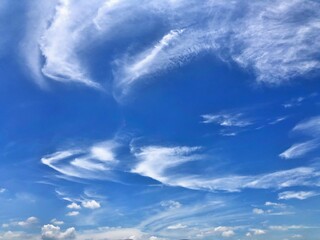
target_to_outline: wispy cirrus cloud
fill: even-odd
[[[208,16],[208,20],[202,25],[192,25],[167,49],[163,51],[164,57],[155,58],[153,64],[159,71],[175,66],[179,66],[200,53],[212,53],[222,57],[221,51],[225,50],[223,60],[237,62],[241,67],[252,69],[255,73],[259,82],[278,84],[285,82],[293,78],[319,69],[320,65],[318,60],[315,56],[319,48],[318,43],[306,44],[307,40],[318,35],[319,31],[318,25],[319,13],[314,11],[315,7],[319,7],[317,2],[311,1],[296,0],[289,3],[285,3],[281,1],[272,2],[268,1],[258,3],[239,1],[226,4],[224,1],[206,2],[201,6],[194,6],[186,8],[182,4],[178,6],[180,11],[175,20],[181,20],[183,26],[189,25],[182,20],[192,21],[192,18],[201,15]],[[311,12],[306,19],[301,19],[301,13],[307,11]],[[142,78],[153,72],[146,67]],[[237,9],[246,9],[242,15],[237,14]],[[124,69],[131,64],[128,62],[123,64]],[[228,14],[221,15],[222,11]],[[152,47],[147,51],[152,51]]]
[[[161,182],[168,182],[168,178],[164,172],[170,168],[173,168],[185,163],[199,159],[201,156],[195,153],[201,148],[197,147],[169,147],[153,146],[149,146],[133,152],[136,157],[140,160],[137,164],[132,170],[132,172],[145,176],[150,177]]]
[[[288,149],[281,153],[279,156],[286,159],[292,159],[301,157],[315,149],[319,147],[320,146],[320,142],[317,138],[317,140],[311,140],[306,142],[298,143],[293,145]]]
[[[229,223],[236,217],[239,219],[245,219],[247,216],[239,211],[227,209],[225,201],[216,199],[214,201],[209,199],[201,204],[196,202],[190,203],[186,205],[182,205],[180,208],[160,210],[153,210],[147,218],[140,223],[138,227],[148,232],[153,232],[158,234],[166,239],[186,238],[195,239],[202,239],[206,237],[211,237],[218,236],[229,237],[235,235],[237,230],[240,227],[236,226],[220,225],[225,222]],[[212,220],[208,221],[213,215],[214,217]]]
[[[203,119],[202,123],[212,123],[217,124],[221,126],[228,127],[245,127],[249,125],[253,124],[251,120],[245,119],[241,113],[233,114],[225,113],[227,114],[206,114],[201,116]]]
[[[157,61],[159,61],[159,58],[167,58],[166,52],[165,50],[170,47],[178,36],[182,34],[183,30],[178,29],[176,30],[171,30],[168,34],[164,35],[160,41],[152,48],[148,49],[144,52],[138,54],[138,56],[133,57],[132,60],[128,60],[125,64],[125,68],[118,73],[117,88],[121,88],[124,92],[121,94],[125,94],[126,92],[134,82],[142,76],[149,75],[162,69],[165,69],[169,66],[157,65]],[[117,63],[122,65],[122,61]],[[164,65],[165,60],[162,60]],[[166,63],[170,65],[170,62]]]
[[[320,4],[316,1],[296,0],[289,3],[278,0],[274,1],[255,2],[239,1],[230,2],[222,1],[204,1],[200,6],[196,0],[188,1],[139,1],[143,8],[132,2],[113,0],[106,1],[94,0],[89,4],[85,1],[62,0],[43,3],[29,3],[35,8],[47,9],[41,14],[30,14],[26,36],[26,47],[24,53],[25,58],[35,77],[39,79],[43,76],[62,82],[72,82],[81,83],[93,88],[100,88],[101,84],[90,77],[90,67],[83,61],[80,49],[90,50],[87,46],[87,42],[104,39],[113,40],[122,39],[132,35],[131,29],[135,29],[137,36],[152,32],[150,26],[141,27],[141,22],[150,22],[163,24],[162,37],[155,38],[149,40],[149,47],[136,51],[128,51],[128,47],[122,48],[122,53],[112,57],[116,59],[115,76],[115,95],[122,96],[139,79],[185,64],[201,53],[216,55],[224,61],[236,63],[242,67],[253,71],[258,81],[277,85],[293,78],[319,70],[320,66],[318,57],[319,51],[319,14],[317,10]],[[201,16],[202,22],[197,21]],[[133,41],[130,45],[137,44]],[[243,10],[240,15],[239,9]]]
[[[44,156],[41,160],[41,162],[59,173],[66,176],[79,178],[90,179],[107,179],[110,175],[110,170],[118,161],[115,155],[115,150],[118,145],[116,142],[110,141],[101,142],[85,148],[74,149],[59,151],[49,155]]]
[[[303,142],[294,144],[289,148],[280,154],[279,156],[286,159],[290,159],[302,157],[309,153],[310,152],[320,147],[320,140],[319,136],[320,130],[320,118],[319,116],[315,116],[300,123],[295,126],[292,131],[294,132],[303,134],[308,136],[312,138],[312,140],[310,140]]]
[[[135,167],[133,167],[132,172],[137,173],[143,176],[149,177],[162,183],[171,186],[178,186],[193,189],[209,191],[239,191],[246,188],[259,189],[267,189],[271,188],[278,189],[295,186],[317,186],[317,182],[319,178],[319,170],[315,167],[300,167],[291,169],[256,175],[231,175],[227,173],[223,176],[214,178],[201,176],[190,173],[184,173],[178,170],[184,164],[203,158],[198,147],[173,147],[152,146],[148,147],[145,147],[138,150],[134,150],[134,154],[138,161]]]
[[[308,198],[320,195],[319,193],[312,191],[287,191],[279,193],[279,199],[282,200],[296,199],[300,200],[304,200]]]

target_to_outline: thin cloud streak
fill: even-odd
[[[314,167],[301,167],[269,173],[249,176],[241,175],[231,175],[217,178],[203,177],[197,175],[187,174],[177,170],[183,164],[199,159],[203,159],[202,155],[196,152],[200,148],[188,147],[171,147],[151,146],[149,147],[145,147],[134,153],[138,161],[132,172],[137,173],[143,176],[148,177],[170,186],[177,186],[195,190],[214,191],[225,191],[236,192],[246,188],[259,189],[267,189],[271,188],[276,189],[280,189],[295,186],[317,186],[320,175],[320,171]]]

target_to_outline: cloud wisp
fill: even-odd
[[[172,147],[150,146],[142,148],[139,150],[135,150],[134,154],[137,159],[137,163],[135,167],[133,167],[132,172],[148,177],[170,186],[177,186],[196,190],[215,191],[228,191],[232,192],[239,191],[246,188],[259,189],[267,189],[271,188],[275,189],[279,189],[296,186],[317,186],[319,179],[319,170],[315,167],[300,167],[287,170],[283,170],[269,173],[248,176],[244,175],[229,175],[213,178],[215,177],[206,177],[188,173],[184,173],[180,170],[183,164],[189,163],[196,160],[205,159],[198,147]]]
[[[292,159],[302,157],[311,152],[319,148],[320,144],[320,140],[319,136],[320,132],[320,116],[317,116],[310,118],[298,124],[294,127],[292,131],[296,133],[299,133],[310,137],[312,139],[307,141],[293,144],[292,146],[280,154],[279,156],[285,159]]]
[[[116,159],[115,150],[117,147],[117,143],[112,141],[107,141],[98,143],[86,148],[79,149],[75,149],[59,151],[49,155],[45,156],[41,159],[41,162],[59,173],[66,176],[71,177],[87,179],[107,179],[111,177],[111,169],[117,164],[118,160]]]
[[[236,63],[243,68],[252,70],[256,76],[257,81],[278,85],[291,79],[319,70],[319,38],[320,34],[319,21],[320,15],[317,10],[320,6],[318,1],[296,0],[287,3],[280,1],[249,2],[240,0],[232,2],[221,1],[205,1],[200,5],[194,0],[188,2],[167,0],[163,1],[140,1],[141,8],[133,2],[114,0],[105,1],[95,0],[89,4],[85,1],[61,0],[42,3],[31,3],[30,9],[46,9],[42,14],[35,14],[32,10],[29,15],[23,52],[26,61],[39,83],[43,83],[43,77],[63,82],[73,82],[80,83],[93,88],[101,88],[100,80],[93,80],[90,76],[90,67],[85,62],[81,55],[83,50],[90,51],[87,43],[103,39],[120,41],[133,33],[128,29],[136,29],[136,36],[151,33],[150,27],[141,28],[141,21],[153,21],[163,24],[162,37],[150,39],[149,47],[136,51],[127,51],[136,43],[133,37],[131,43],[122,49],[122,54],[113,57],[115,63],[114,73],[115,95],[121,96],[127,93],[130,87],[140,79],[162,72],[189,62],[195,57],[203,53],[216,55],[223,61]],[[199,18],[203,19],[200,24]]]
[[[312,191],[287,191],[279,193],[279,199],[282,200],[296,199],[300,200],[304,200],[311,197],[318,196],[319,194],[319,193]]]

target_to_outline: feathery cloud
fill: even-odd
[[[307,154],[312,151],[316,149],[320,146],[320,140],[319,136],[320,130],[320,116],[315,116],[298,124],[294,127],[292,131],[302,133],[312,138],[313,139],[305,142],[293,144],[290,148],[278,155],[281,157],[287,159],[297,158],[305,156]]]
[[[117,143],[110,141],[100,142],[86,148],[80,149],[73,149],[61,151],[48,155],[44,156],[41,160],[42,163],[53,169],[61,174],[71,177],[74,177],[88,179],[107,179],[110,173],[110,169],[118,162],[115,158],[115,154],[114,152],[117,147]]]
[[[311,197],[318,196],[319,194],[319,193],[312,191],[287,191],[279,193],[279,199],[284,200],[295,199],[304,200]]]
[[[90,87],[101,88],[101,84],[91,78],[89,73],[90,69],[82,58],[81,50],[89,50],[88,43],[103,39],[120,40],[131,35],[130,29],[135,29],[137,35],[151,33],[149,25],[143,28],[140,23],[152,20],[164,23],[163,36],[159,38],[157,43],[152,39],[148,48],[128,53],[126,47],[122,51],[124,57],[116,58],[115,81],[116,91],[125,94],[134,82],[147,76],[164,71],[191,61],[194,57],[204,53],[216,55],[224,61],[235,62],[242,67],[253,71],[259,81],[278,85],[291,79],[300,76],[319,70],[320,66],[319,59],[315,56],[319,55],[319,12],[315,10],[320,7],[318,1],[295,0],[288,3],[280,0],[257,2],[236,1],[232,2],[206,0],[200,6],[196,0],[186,1],[151,1],[141,0],[142,9],[133,2],[114,0],[95,0],[89,4],[85,1],[60,0],[59,2],[51,1],[44,3],[33,3],[31,8],[46,9],[40,14],[30,14],[26,36],[24,56],[35,76],[38,80],[43,76],[57,81],[81,83]],[[301,17],[305,11],[309,14],[302,19]],[[197,24],[200,15],[203,21]],[[245,9],[241,15],[238,9]],[[40,60],[42,54],[44,61]],[[32,52],[28,57],[27,52]]]
[[[137,173],[143,176],[149,177],[162,183],[171,186],[178,186],[191,189],[210,191],[239,191],[246,188],[259,189],[266,189],[270,188],[279,189],[295,186],[317,186],[317,182],[319,178],[319,169],[312,167],[301,167],[269,173],[254,175],[228,175],[215,178],[196,175],[191,173],[187,174],[176,170],[181,165],[198,159],[202,159],[205,157],[201,153],[201,148],[197,147],[172,147],[151,146],[147,147],[144,147],[139,150],[134,150],[134,154],[138,161],[135,167],[133,167],[132,172]]]

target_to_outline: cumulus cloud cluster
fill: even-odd
[[[75,239],[76,237],[76,235],[75,228],[69,228],[62,232],[59,226],[55,226],[51,224],[46,224],[48,225],[44,225],[41,230],[41,239],[46,240],[50,240],[69,239]]]

